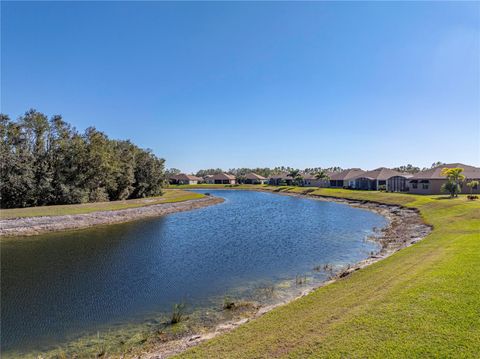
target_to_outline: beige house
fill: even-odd
[[[447,182],[446,178],[441,173],[444,168],[463,168],[463,174],[466,178],[464,182],[461,185],[462,193],[470,193],[470,188],[465,184],[470,181],[475,180],[480,181],[480,168],[459,163],[454,163],[450,164],[446,164],[427,170],[419,172],[409,178],[408,185],[410,193],[419,194],[442,194],[441,188],[443,184]],[[473,193],[480,193],[480,190],[477,185],[477,188],[473,188]]]
[[[236,180],[235,176],[224,173],[219,173],[221,174],[210,175],[205,177],[205,182],[208,184],[235,184]]]
[[[381,167],[376,169],[369,171],[363,173],[354,178],[355,183],[353,187],[356,189],[365,190],[378,190],[383,189],[389,191],[396,192],[405,191],[407,187],[406,186],[406,181],[411,175],[387,168]]]
[[[303,177],[303,186],[319,187],[323,188],[331,186],[330,185],[330,179],[318,179],[314,176],[316,175],[308,174],[304,174]],[[326,174],[330,177],[334,173],[328,173]]]
[[[355,188],[355,178],[360,176],[366,172],[358,168],[353,168],[330,174],[330,187],[335,188]]]
[[[184,173],[176,175],[170,177],[169,179],[169,183],[171,184],[184,185],[192,185],[197,184],[202,182],[203,180],[202,178],[191,175],[183,174]]]
[[[262,176],[252,172],[253,173],[248,173],[245,177],[244,183],[247,184],[264,184],[268,182],[268,179]]]

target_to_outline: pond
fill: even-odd
[[[112,325],[146,321],[158,314],[170,311],[174,303],[185,302],[191,308],[211,305],[212,299],[244,291],[263,283],[277,284],[294,280],[299,275],[308,275],[310,286],[326,279],[327,273],[313,271],[314,267],[327,263],[338,266],[360,261],[379,248],[376,243],[366,240],[375,227],[380,228],[387,224],[386,219],[372,212],[335,203],[269,193],[235,190],[210,190],[210,194],[225,198],[224,203],[202,209],[124,224],[97,227],[90,229],[22,238],[1,240],[1,345],[3,353],[36,350],[46,350],[78,336],[103,330]]]

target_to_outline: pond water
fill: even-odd
[[[313,272],[312,267],[328,263],[338,266],[360,261],[379,248],[375,243],[365,240],[374,227],[380,228],[386,225],[386,219],[372,212],[341,204],[267,193],[235,190],[210,190],[210,194],[225,198],[224,203],[202,209],[124,224],[97,227],[84,230],[5,240],[1,240],[1,352],[47,349],[83,333],[95,333],[113,324],[146,320],[158,313],[170,311],[174,303],[185,302],[191,307],[207,305],[212,298],[235,292],[239,288],[247,288],[261,282],[276,283],[294,280],[297,275],[309,275],[314,283],[325,279],[326,274]]]

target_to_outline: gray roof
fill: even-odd
[[[469,179],[480,179],[480,168],[478,167],[471,166],[460,163],[453,163],[441,165],[431,169],[419,172],[413,175],[412,180],[421,179],[446,179],[441,173],[444,168],[463,168],[464,170],[462,174]]]
[[[287,175],[289,174],[285,173],[278,173],[280,174],[275,174],[270,176],[270,179],[291,179],[293,178]]]
[[[229,174],[223,173],[218,173],[220,174],[216,174],[211,177],[210,178],[214,180],[235,180],[235,176]]]
[[[404,173],[398,171],[383,167],[379,168],[365,172],[355,178],[367,178],[373,180],[386,180],[392,177],[399,176],[407,178],[412,176],[410,174]]]
[[[266,178],[262,176],[252,172],[253,173],[250,173],[246,174],[245,178],[247,179],[254,180],[266,180]]]
[[[180,180],[199,181],[203,179],[192,175],[188,175],[183,173],[175,175],[174,175],[169,178],[177,181]]]
[[[353,169],[348,169],[338,172],[333,173],[330,175],[330,179],[333,180],[350,180],[360,176],[361,175],[366,172],[358,168],[351,168]]]

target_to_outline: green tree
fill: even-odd
[[[25,134],[27,143],[31,156],[32,164],[32,168],[34,176],[34,185],[32,191],[29,196],[28,201],[33,205],[44,205],[50,203],[53,195],[52,182],[52,171],[50,157],[50,126],[46,116],[32,109],[26,112],[24,116],[20,118],[20,125]]]
[[[33,169],[34,159],[30,150],[26,134],[21,125],[18,123],[11,122],[7,116],[1,115],[2,135],[2,180],[0,184],[1,188],[1,208],[24,207],[31,205],[34,196],[35,182],[35,177]]]
[[[88,128],[84,134],[80,134],[59,116],[54,116],[50,119],[35,110],[31,110],[14,122],[7,116],[0,113],[0,135],[2,139],[0,146],[1,164],[0,183],[1,207],[6,208],[56,204],[82,203],[88,201],[101,201],[142,197],[161,194],[165,181],[164,160],[157,157],[149,150],[142,149],[127,141],[111,140],[103,133],[92,127]]]
[[[473,194],[473,189],[475,189],[479,186],[480,182],[476,180],[472,180],[465,184],[470,188],[470,193]]]
[[[137,149],[135,157],[135,162],[136,164],[134,173],[135,177],[134,191],[133,193],[135,198],[162,195],[162,189],[165,185],[166,181],[164,174],[164,160],[157,158],[150,150],[144,151],[146,150]]]
[[[326,170],[321,169],[316,172],[315,173],[314,175],[317,180],[329,181],[330,178]]]
[[[412,165],[413,164],[409,164],[405,165],[393,168],[395,170],[400,172],[414,174],[420,171],[420,168]]]
[[[442,186],[442,192],[449,193],[451,197],[457,197],[461,190],[460,184],[466,178],[462,173],[464,168],[443,168],[441,174],[447,178],[447,182]]]
[[[292,178],[293,185],[300,186],[303,184],[303,177],[300,171],[301,170],[295,169],[289,171],[288,176]]]

